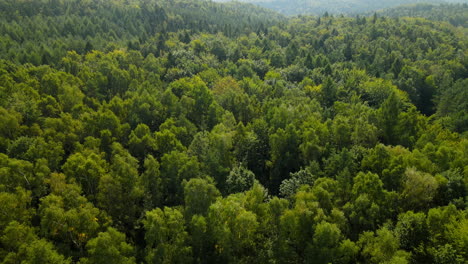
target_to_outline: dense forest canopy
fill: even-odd
[[[194,0],[0,0],[0,262],[5,263],[380,263],[420,263],[463,264],[468,260],[468,222],[467,199],[468,169],[468,34],[465,5],[410,6],[365,16],[303,16],[287,18],[266,9],[236,2],[224,4]]]
[[[444,3],[468,3],[468,0],[212,0],[216,2],[231,2],[236,1],[256,4],[256,5],[271,9],[286,15],[313,14],[318,15],[322,15],[326,13],[335,14],[360,14],[366,12],[374,11],[400,6],[421,3],[443,4]]]

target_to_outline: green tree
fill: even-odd
[[[64,174],[52,174],[48,182],[50,186],[52,193],[42,199],[39,207],[38,214],[40,221],[41,234],[60,245],[60,249],[70,255],[79,254],[83,251],[88,240],[96,235],[101,225],[106,224],[107,220],[104,214],[101,214],[100,210],[93,206],[85,197],[81,196],[81,189],[75,184],[71,184],[67,183]]]
[[[131,133],[129,139],[129,150],[132,155],[142,161],[148,154],[154,153],[157,147],[156,142],[152,135],[148,126],[144,124],[139,124]]]
[[[114,223],[127,228],[132,228],[135,220],[140,216],[142,195],[142,191],[139,187],[138,183],[140,179],[140,176],[138,172],[138,161],[133,157],[118,143],[112,143],[112,154],[110,170],[109,174],[103,175],[100,179],[98,190],[98,203],[101,208],[105,209],[108,214],[112,217]]]
[[[280,186],[280,194],[286,198],[293,198],[296,193],[302,185],[308,185],[312,186],[314,182],[314,177],[311,172],[305,169],[303,169],[299,171],[294,173],[290,173],[290,178],[288,179],[283,180],[283,181]]]
[[[446,120],[443,119],[444,122],[453,127],[456,131],[461,132],[467,131],[468,127],[468,115],[466,102],[463,98],[467,98],[467,92],[465,88],[468,82],[467,79],[457,81],[453,86],[443,92],[440,98],[439,102],[437,106],[437,115],[442,117],[446,117]]]
[[[162,181],[160,173],[160,165],[158,161],[153,156],[149,155],[144,159],[144,166],[145,170],[141,175],[141,187],[140,187],[143,191],[143,197],[145,204],[145,209],[152,209],[161,206],[163,202],[163,188]]]
[[[198,178],[194,178],[184,183],[184,189],[185,211],[186,216],[190,219],[195,215],[201,215],[206,216],[206,215],[211,204],[215,202],[221,195],[220,193],[214,184],[211,178],[204,179]]]
[[[7,264],[20,263],[25,263],[38,264],[42,263],[59,264],[67,264],[72,263],[70,259],[66,259],[64,256],[59,254],[54,248],[53,244],[43,239],[36,239],[20,246],[17,253],[11,253],[2,261]]]
[[[398,123],[398,119],[400,112],[400,102],[395,93],[392,93],[382,104],[379,110],[380,119],[382,127],[383,133],[383,138],[387,144],[395,144],[397,136],[396,130]]]
[[[408,251],[413,252],[413,258],[418,261],[425,262],[431,261],[425,252],[421,252],[420,248],[429,242],[430,236],[429,231],[427,227],[426,215],[423,213],[415,213],[409,210],[408,212],[400,214],[394,232],[399,239],[401,248]]]
[[[275,133],[270,135],[271,159],[269,163],[271,172],[270,175],[270,184],[272,192],[277,192],[281,183],[290,172],[298,171],[300,166],[299,151],[298,147],[300,143],[296,128],[292,125],[288,125],[285,131],[280,128]]]
[[[312,240],[317,224],[325,220],[325,214],[319,206],[319,204],[309,192],[305,191],[301,191],[296,194],[293,208],[285,211],[280,218],[280,231],[277,251],[275,253],[275,257],[281,261],[287,262],[290,258],[295,259],[301,262],[306,260],[307,253],[312,249]]]
[[[355,235],[366,230],[375,230],[377,226],[396,210],[395,205],[396,200],[395,193],[386,192],[383,188],[383,183],[376,174],[359,172],[353,180],[354,183],[351,191],[352,201],[346,204],[343,208],[348,215],[353,233]]]
[[[13,192],[0,192],[0,199],[2,202],[0,206],[2,212],[3,212],[0,216],[0,231],[7,227],[10,222],[15,221],[22,223],[28,223],[33,215],[33,211],[29,208],[31,201],[31,193],[19,187]]]
[[[342,240],[342,235],[340,229],[336,225],[325,222],[321,222],[316,226],[313,237],[313,245],[306,256],[306,261],[312,263],[353,263],[356,259],[359,248],[354,243],[349,240]]]
[[[163,200],[165,205],[172,205],[181,204],[183,201],[183,181],[203,176],[200,168],[200,164],[195,157],[190,157],[184,152],[173,151],[164,155],[161,159],[160,168],[160,173],[162,181],[163,191]]]
[[[245,198],[244,194],[239,193],[217,201],[210,206],[208,215],[209,223],[215,242],[215,252],[219,257],[218,261],[235,262],[245,262],[249,260],[254,260],[255,255],[256,241],[258,234],[259,223],[256,214],[247,210],[242,205]]]
[[[87,196],[90,200],[95,201],[98,189],[99,179],[108,172],[108,168],[109,166],[102,156],[88,149],[83,152],[78,152],[73,154],[69,156],[67,160],[62,167],[63,172],[69,179],[73,179],[77,181],[80,185],[82,189]]]
[[[398,238],[389,230],[386,228],[382,228],[374,232],[364,232],[360,237],[358,243],[362,249],[362,256],[370,263],[410,263],[411,254],[402,250],[399,250],[400,243]]]
[[[425,208],[431,207],[431,204],[437,192],[438,184],[435,178],[429,174],[418,171],[413,168],[408,168],[405,173],[404,179],[403,190],[401,196],[403,208],[407,209],[418,210],[427,209]]]
[[[337,99],[338,91],[336,85],[332,79],[331,77],[327,77],[323,83],[321,87],[321,90],[322,102],[325,107],[329,107],[333,106],[333,104],[338,98]]]
[[[188,243],[188,234],[185,228],[183,215],[179,210],[166,207],[162,210],[158,208],[147,212],[143,223],[145,230],[145,237],[147,254],[145,260],[149,263],[186,263],[192,261],[192,249]]]
[[[253,185],[255,181],[255,175],[251,171],[247,169],[241,164],[239,164],[239,165],[233,168],[229,174],[226,180],[226,187],[228,192],[231,193],[236,193],[246,191],[250,189]]]
[[[100,232],[97,237],[92,239],[87,242],[86,247],[88,257],[80,259],[80,263],[105,263],[109,262],[116,263],[129,264],[136,263],[134,255],[134,250],[132,246],[126,242],[125,235],[117,231],[116,229],[109,227],[106,232]]]

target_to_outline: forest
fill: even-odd
[[[468,34],[466,5],[429,5],[402,7],[368,15],[333,15],[285,17],[270,10],[239,2],[221,3],[198,0],[0,0],[0,262],[5,264],[180,263],[380,263],[393,264],[416,263],[465,264],[468,259]]]

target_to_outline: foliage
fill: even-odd
[[[407,12],[423,12],[424,18],[374,15],[367,17],[300,16],[287,19],[273,12],[236,2],[224,4],[208,1],[166,0],[95,1],[81,0],[0,0],[0,262],[5,263],[418,263],[465,263],[467,259],[467,210],[468,176],[467,101],[468,37],[464,22],[467,18],[462,6],[406,7]]]

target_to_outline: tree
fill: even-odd
[[[52,174],[48,182],[52,193],[41,199],[41,203],[39,207],[38,214],[41,220],[40,222],[41,234],[61,245],[61,249],[71,255],[78,254],[82,252],[88,240],[96,235],[101,225],[106,224],[107,220],[104,214],[101,214],[100,210],[93,206],[85,197],[81,196],[81,189],[75,184],[71,184],[67,183],[64,174]]]
[[[160,169],[160,173],[162,181],[163,191],[163,200],[165,205],[170,205],[181,204],[183,201],[183,181],[203,176],[200,168],[200,164],[195,157],[190,157],[184,152],[173,151],[166,154],[161,158]]]
[[[205,261],[209,261],[213,259],[213,254],[214,242],[209,229],[208,223],[206,217],[201,215],[195,214],[192,218],[190,222],[190,229],[191,245],[193,250],[194,262],[200,263]]]
[[[229,194],[230,193],[234,193],[243,192],[249,190],[253,185],[255,181],[255,175],[251,171],[247,169],[241,164],[239,164],[239,165],[233,168],[229,174],[226,180],[226,188]]]
[[[397,136],[396,133],[396,128],[398,123],[398,119],[400,112],[400,103],[395,93],[391,93],[389,97],[384,101],[379,110],[380,119],[382,127],[383,133],[383,138],[387,144],[395,144]]]
[[[296,129],[293,125],[288,125],[285,131],[280,128],[275,133],[270,135],[271,160],[269,161],[271,173],[270,174],[270,183],[271,189],[274,193],[278,191],[279,187],[285,176],[292,172],[299,170],[300,165],[299,152],[298,147],[300,143]]]
[[[183,151],[186,149],[185,148],[174,133],[167,129],[162,129],[164,130],[156,131],[154,135],[156,146],[157,151],[161,156],[172,151]]]
[[[448,124],[446,125],[452,126],[455,130],[459,132],[463,132],[468,130],[468,119],[467,106],[466,100],[462,99],[467,97],[467,92],[465,88],[468,82],[467,79],[457,81],[453,86],[443,92],[441,96],[440,100],[437,106],[437,115],[443,117],[448,117],[447,120],[442,120]]]
[[[251,118],[254,115],[253,111],[254,111],[251,100],[247,94],[242,89],[234,78],[230,77],[220,79],[213,84],[213,92],[215,100],[226,110],[228,110],[233,113],[237,120],[247,123]]]
[[[66,259],[64,256],[59,254],[54,248],[53,244],[43,239],[38,239],[22,245],[18,249],[17,253],[9,254],[3,261],[3,263],[19,263],[17,262],[25,263],[38,264],[42,263],[59,264],[67,264],[71,263],[71,259]]]
[[[421,252],[418,248],[422,247],[429,242],[430,235],[428,231],[426,217],[425,213],[416,213],[409,211],[399,215],[397,224],[395,228],[395,234],[399,239],[401,248],[407,251],[413,252],[413,258],[418,261],[425,262],[430,261],[430,258],[428,258],[427,253]]]
[[[321,90],[322,102],[325,107],[331,107],[337,99],[337,89],[336,85],[332,79],[330,78],[332,77],[327,77],[321,87]]]
[[[18,133],[21,121],[21,116],[16,113],[12,113],[10,112],[6,109],[2,107],[0,107],[0,136],[6,138],[10,139],[14,139]]]
[[[154,153],[157,147],[156,142],[152,135],[148,126],[144,124],[139,124],[131,133],[129,139],[129,150],[132,155],[142,161],[148,154]]]
[[[117,231],[116,229],[109,227],[106,232],[100,232],[96,238],[89,240],[86,246],[88,257],[80,259],[80,263],[102,263],[109,262],[116,263],[129,264],[136,263],[134,256],[134,250],[132,246],[126,242],[125,235]]]
[[[399,249],[399,242],[398,238],[394,236],[391,231],[386,228],[382,228],[374,232],[364,232],[360,237],[358,243],[362,249],[362,254],[369,263],[409,263],[410,257],[411,256],[409,253]]]
[[[81,187],[85,194],[93,201],[95,201],[98,189],[99,179],[108,172],[108,168],[109,166],[102,156],[90,150],[86,150],[83,152],[78,152],[72,155],[70,155],[65,163],[62,167],[63,171],[67,177],[67,178],[76,180]]]
[[[438,184],[435,178],[429,174],[418,171],[414,168],[408,168],[405,173],[404,180],[404,188],[402,192],[401,197],[403,204],[403,208],[410,210],[420,210],[425,209],[431,206],[431,203],[437,192]]]
[[[313,245],[306,256],[306,261],[310,263],[333,263],[337,262],[342,263],[350,263],[354,262],[358,251],[358,247],[354,243],[349,240],[342,240],[342,236],[341,232],[337,226],[323,221],[316,226],[313,238]]]
[[[141,175],[141,187],[140,187],[143,191],[143,195],[145,203],[145,209],[151,209],[159,207],[163,204],[163,194],[164,194],[161,176],[160,173],[160,165],[158,161],[153,156],[149,155],[144,159],[144,166],[145,170]]]
[[[359,172],[353,180],[354,184],[351,191],[352,201],[346,204],[343,209],[347,214],[349,218],[352,230],[354,235],[366,230],[375,230],[377,226],[385,220],[387,216],[391,215],[394,210],[396,210],[395,205],[396,200],[395,193],[386,192],[383,188],[383,183],[376,174]]]
[[[142,191],[138,185],[141,176],[138,173],[138,161],[133,157],[118,143],[112,143],[112,154],[110,172],[100,178],[98,189],[98,204],[111,216],[115,223],[122,226],[129,227],[133,227],[133,223],[140,215],[140,210]]]
[[[259,227],[259,223],[256,215],[252,212],[245,209],[242,205],[245,195],[240,193],[228,197],[224,199],[220,199],[210,206],[208,216],[210,228],[216,243],[215,248],[215,252],[219,258],[218,261],[235,262],[253,260],[255,255],[256,241],[258,235],[257,231]]]
[[[307,252],[311,250],[315,228],[316,228],[317,224],[325,220],[325,214],[319,206],[319,204],[309,192],[305,191],[301,191],[296,194],[293,208],[285,211],[280,218],[280,231],[277,251],[275,253],[275,257],[281,261],[286,261],[291,258],[300,261],[306,261]]]
[[[464,196],[465,198],[468,191],[463,179],[462,172],[458,169],[453,170],[444,171],[441,175],[435,176],[439,186],[437,195],[434,199],[438,204],[445,205],[449,203],[458,204],[464,201]]]
[[[290,175],[289,179],[287,179],[283,180],[280,186],[280,194],[284,197],[290,199],[292,199],[296,193],[302,185],[308,185],[312,186],[314,182],[314,177],[311,173],[310,171],[303,169],[299,171],[294,173],[290,173]]]
[[[145,230],[145,237],[147,254],[145,260],[149,263],[186,263],[191,261],[192,257],[192,250],[188,243],[188,234],[185,229],[183,215],[179,210],[166,207],[162,210],[158,208],[147,212],[143,223]]]
[[[29,207],[31,202],[31,193],[19,187],[18,187],[14,193],[6,192],[0,192],[0,199],[2,202],[0,206],[1,213],[0,216],[0,231],[7,227],[10,222],[15,221],[21,223],[25,223],[29,222],[32,216],[32,211]]]
[[[226,179],[233,165],[233,154],[231,151],[233,144],[232,140],[233,134],[224,124],[220,124],[210,133],[204,132],[200,132],[196,134],[189,148],[189,152],[196,156],[200,162],[201,167],[204,173],[212,177],[215,181],[218,188],[223,192],[225,191]],[[232,123],[233,127],[236,123]]]
[[[287,46],[285,53],[286,60],[286,64],[290,65],[291,64],[295,61],[297,56],[299,55],[298,50],[297,43],[293,42],[291,42],[290,45]]]
[[[203,179],[199,178],[195,178],[188,181],[184,183],[184,193],[185,209],[185,213],[188,219],[190,219],[195,215],[199,215],[206,216],[206,215],[211,204],[215,202],[221,195],[220,193],[213,183],[213,181],[211,178]]]

